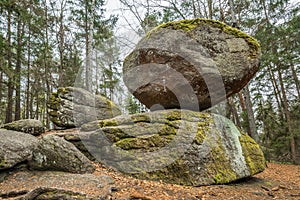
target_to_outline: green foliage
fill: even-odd
[[[129,95],[126,100],[126,109],[128,110],[129,114],[133,114],[141,112],[140,111],[140,106],[138,102],[137,104],[137,100],[131,95]]]

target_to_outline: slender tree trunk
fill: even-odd
[[[213,18],[213,1],[211,0],[207,0],[208,12],[209,10],[208,14],[210,20],[211,19]]]
[[[49,48],[48,50],[49,45],[49,41],[48,26],[48,13],[47,0],[44,1],[45,13],[45,19],[46,23],[45,32],[45,40],[46,38],[45,47],[45,52],[44,56],[45,63],[44,61],[45,67],[46,87],[47,90],[45,98],[46,99],[44,107],[45,107],[45,111],[44,113],[46,114],[45,119],[45,123],[47,128],[50,129],[50,121],[48,113],[47,115],[48,111],[47,106],[47,102],[51,94],[50,82],[49,82],[51,75],[51,73],[49,67],[49,61],[50,63],[49,56]]]
[[[245,126],[246,124],[246,127],[242,127],[247,130],[247,134],[252,137],[251,132],[249,125],[248,112],[246,105],[244,96],[242,91],[241,90],[238,94],[240,102],[240,103],[242,110],[243,113],[246,118],[242,120],[245,120],[246,121]]]
[[[3,72],[1,69],[0,74],[0,110],[2,114],[3,103],[2,105],[3,93],[4,89],[3,84]],[[0,55],[0,65],[3,66],[4,66],[3,51],[3,49],[0,49],[1,50]],[[0,116],[0,125],[2,122],[2,116]]]
[[[293,163],[297,163],[297,155],[295,141],[295,137],[293,133],[291,121],[291,118],[289,109],[288,102],[284,85],[283,80],[283,79],[279,64],[277,64],[278,76],[279,81],[280,83],[282,96],[283,98],[283,103],[285,114],[287,125],[288,132],[290,136],[290,142],[291,154]]]
[[[28,119],[30,118],[30,77],[31,61],[31,41],[30,24],[29,27],[29,31],[27,53],[27,72],[26,77],[27,77],[26,94],[26,105],[25,118]]]
[[[64,59],[64,49],[65,37],[63,19],[64,21],[64,10],[65,4],[64,6],[64,1],[61,1],[60,9],[59,24],[59,47],[60,63],[58,75],[59,75],[58,82],[58,87],[63,87],[63,81]]]
[[[192,0],[193,14],[194,18],[197,18],[197,11],[196,7],[195,0]]]
[[[21,118],[21,64],[22,54],[21,56],[22,50],[22,29],[22,25],[21,18],[22,17],[18,16],[17,35],[17,56],[15,72],[15,92],[16,90],[15,99],[15,120],[20,120]]]
[[[31,99],[30,90],[31,85],[30,83],[30,79],[31,61],[31,19],[29,19],[28,26],[28,35],[27,52],[27,71],[26,78],[27,82],[26,87],[26,105],[25,114],[25,118],[28,119],[30,118],[30,97]],[[29,6],[30,11],[31,13],[31,3]]]
[[[238,24],[235,10],[234,5],[234,1],[233,0],[229,0],[230,9],[231,13],[231,19],[232,21],[231,22],[233,27],[238,27]]]
[[[3,73],[4,72],[0,71],[0,104],[1,102],[0,110],[2,113],[2,106],[3,92],[4,88],[3,87]],[[0,65],[3,64],[1,61]],[[1,120],[1,116],[0,119]],[[1,125],[1,121],[0,122]]]
[[[91,5],[91,11],[89,14],[89,6],[87,1],[86,0],[85,10],[86,14],[85,19],[86,40],[86,73],[85,75],[86,89],[91,92],[92,90],[92,56],[93,40],[94,22],[95,0],[92,0]],[[90,18],[88,17],[89,15],[90,17]]]
[[[9,123],[12,122],[13,104],[13,74],[10,74],[8,78],[8,84],[7,101],[6,116],[5,123]],[[8,46],[7,53],[8,67],[12,72],[12,53],[11,32],[11,8],[8,8],[7,28],[7,40]]]
[[[299,101],[300,99],[300,84],[299,79],[296,72],[294,65],[291,63],[290,66],[291,64],[291,69],[294,81],[295,81],[296,88],[298,97]]]
[[[201,12],[201,7],[200,3],[201,5],[200,0],[197,0],[198,13],[199,17],[205,18],[204,17],[204,16]]]
[[[242,111],[246,111],[246,106],[244,98],[242,91],[240,91],[239,93],[238,91],[238,95],[239,97],[240,103],[242,110]]]
[[[233,115],[234,120],[237,126],[241,129],[241,124],[236,108],[232,99],[232,97],[229,97],[228,100],[228,102],[230,106],[231,111]]]
[[[37,90],[35,93],[36,102],[35,107],[36,107],[34,119],[39,120],[39,115],[40,111],[39,113],[40,108],[40,104],[39,93]]]
[[[270,75],[273,88],[273,89],[275,96],[278,107],[279,113],[282,121],[283,119],[284,121],[284,113],[282,108],[283,102],[282,97],[281,97],[279,88],[276,80],[275,75],[270,66],[268,66],[268,70]]]
[[[249,127],[249,131],[250,131],[249,135],[257,142],[259,142],[259,139],[255,122],[255,119],[253,109],[253,105],[250,96],[249,85],[246,85],[243,91],[244,91],[244,94],[246,106],[248,119]]]

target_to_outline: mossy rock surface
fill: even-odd
[[[73,144],[68,142],[62,138],[54,135],[46,135],[39,139],[37,147],[32,154],[32,158],[29,162],[30,169],[40,170],[47,171],[45,170],[61,171],[81,174],[86,173],[93,173],[95,169],[93,165],[87,157],[76,148]]]
[[[261,49],[259,44],[254,38],[243,32],[218,21],[205,19],[194,19],[190,20],[184,20],[166,23],[159,26],[148,32],[139,42],[136,47],[126,58],[123,65],[124,83],[132,94],[150,109],[155,110],[163,108],[168,109],[178,108],[183,109],[188,109],[196,111],[203,110],[217,104],[226,98],[238,92],[248,83],[258,70],[261,56]]]
[[[20,132],[32,134],[32,135],[37,136],[45,132],[45,128],[43,124],[40,121],[32,119],[23,119],[25,120],[20,120],[9,123],[3,125],[2,128],[9,130],[19,131]]]
[[[84,152],[88,151],[99,162],[108,164],[125,173],[140,179],[159,180],[170,183],[193,186],[215,184],[223,184],[238,180],[261,172],[266,168],[264,156],[259,146],[255,141],[245,134],[239,131],[231,121],[219,115],[175,109],[176,110],[169,110],[123,116],[119,116],[112,119],[102,120],[88,124],[88,132],[77,133],[85,147]]]
[[[31,160],[33,152],[35,149],[38,143],[38,139],[32,135],[5,129],[0,129],[0,171],[5,170],[12,168],[21,163],[27,162],[27,161]]]
[[[118,106],[108,99],[100,95],[94,95],[87,91],[81,88],[68,87],[64,88],[59,88],[57,92],[52,93],[49,99],[48,106],[49,108],[48,113],[52,122],[58,127],[67,128],[79,127],[84,124],[92,121],[110,118],[114,117],[121,114],[121,112]]]

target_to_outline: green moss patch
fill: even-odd
[[[250,170],[252,176],[258,173],[263,171],[266,167],[266,163],[264,160],[264,156],[259,146],[252,138],[245,134],[246,133],[241,132],[241,136],[239,138],[242,148],[243,152],[243,157],[244,155],[247,164]],[[262,161],[263,159],[263,163]]]
[[[260,45],[257,40],[247,34],[247,33],[243,32],[236,28],[229,26],[222,22],[215,20],[206,19],[200,18],[195,19],[181,20],[179,21],[169,22],[161,25],[149,31],[145,37],[149,37],[152,34],[163,28],[166,28],[174,30],[180,30],[188,32],[193,30],[198,26],[207,24],[220,29],[224,32],[230,35],[232,35],[238,38],[242,38],[246,40],[251,49],[255,50],[256,51],[260,51]]]
[[[131,118],[131,119],[133,123],[146,122],[150,123],[151,121],[150,117],[148,115],[144,114],[134,114],[136,115],[132,115]]]
[[[119,124],[117,120],[113,119],[107,119],[99,121],[98,125],[99,125],[100,128],[112,126],[118,126]]]
[[[173,136],[171,135],[163,137],[157,134],[151,135],[153,136],[142,138],[143,137],[135,138],[126,138],[119,141],[114,144],[124,150],[144,149],[148,149],[156,147],[163,147],[169,143],[173,138]]]
[[[162,169],[155,171],[145,173],[133,174],[131,175],[134,177],[141,179],[148,179],[152,180],[159,181],[163,180],[164,182],[177,184],[182,185],[194,185],[193,183],[193,179],[190,175],[189,167],[185,165],[183,160],[179,159]]]
[[[217,138],[217,141],[212,140],[207,142],[211,143],[210,147],[212,147],[211,151],[211,155],[210,157],[214,158],[212,163],[207,163],[206,168],[207,166],[208,173],[212,175],[215,182],[215,184],[225,184],[237,179],[237,175],[236,174],[233,170],[231,166],[231,161],[226,154],[225,149],[222,144],[221,139],[222,138]],[[211,131],[215,131],[217,130],[213,130]],[[218,142],[217,143],[217,144],[214,143]]]

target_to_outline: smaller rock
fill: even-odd
[[[40,135],[40,134],[45,132],[45,129],[43,125],[39,120],[31,119],[23,119],[25,120],[20,120],[9,123],[3,125],[2,128],[9,130],[20,131],[18,132],[28,133],[33,135],[36,136]]]
[[[81,88],[68,87],[64,88],[59,88],[57,92],[52,93],[49,100],[48,104],[50,119],[56,126],[64,128],[71,128],[85,124],[92,121],[111,118],[115,116],[121,115],[120,108],[110,100],[100,95],[95,95]]]
[[[95,169],[93,165],[89,159],[85,156],[72,144],[61,138],[57,136],[51,135],[46,135],[39,140],[38,147],[33,153],[33,159],[29,163],[30,169],[44,170],[48,170],[61,171],[75,173],[92,173]]]
[[[37,138],[31,135],[19,132],[9,130],[1,129],[0,130],[0,139],[1,137],[0,144],[0,171],[12,168],[18,164],[31,159],[32,157],[32,153],[36,146],[37,146],[38,140]]]

